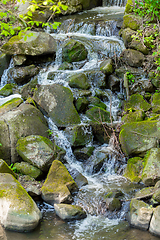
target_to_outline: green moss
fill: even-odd
[[[133,110],[139,110],[148,111],[151,107],[151,105],[144,100],[142,95],[141,95],[137,93],[132,95],[131,95],[129,100],[125,102],[124,111]]]
[[[126,28],[128,27],[129,28],[133,30],[138,30],[141,24],[141,18],[138,16],[133,15],[129,14],[125,15],[124,14],[123,21],[123,27]]]
[[[141,180],[141,175],[143,170],[144,164],[144,160],[142,158],[138,157],[134,157],[134,158],[129,159],[127,165],[127,166],[124,173],[124,177],[128,178],[133,182],[140,182]]]
[[[127,0],[127,3],[125,7],[125,13],[132,13],[134,8],[134,4],[133,0]]]
[[[99,107],[96,107],[96,106],[92,108],[87,111],[86,112],[86,116],[94,122],[100,122],[98,123],[105,122],[110,122],[110,113],[107,111]]]
[[[124,115],[122,118],[122,122],[126,122],[125,123],[142,121],[144,120],[145,114],[142,110],[138,110],[134,112],[129,112],[129,114]]]
[[[152,97],[152,103],[151,106],[152,104],[152,109],[153,113],[160,113],[160,93],[154,93],[154,95]]]
[[[87,76],[83,73],[81,73],[71,76],[70,80],[69,81],[69,86],[72,88],[76,88],[86,90],[90,88],[91,87],[88,80]]]
[[[15,86],[15,84],[7,84],[2,88],[0,90],[0,95],[4,96],[5,97],[9,96],[9,95],[13,94],[13,89]]]

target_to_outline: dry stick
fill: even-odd
[[[75,19],[75,17],[70,23],[67,29],[67,33],[68,33],[70,25],[72,24]],[[69,36],[69,38],[70,38],[70,37]]]

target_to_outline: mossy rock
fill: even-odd
[[[64,165],[59,161],[58,160],[54,160],[51,166],[46,179],[41,189],[42,191],[42,199],[52,205],[53,205],[56,203],[69,203],[73,201],[72,198],[71,194],[76,191],[78,190],[78,188],[75,182]]]
[[[75,106],[77,110],[79,113],[83,112],[87,109],[89,102],[86,97],[82,97],[78,98],[75,102]]]
[[[73,65],[72,64],[67,62],[63,62],[59,67],[58,70],[73,70]]]
[[[92,146],[90,147],[86,147],[78,149],[76,149],[74,150],[74,154],[77,160],[82,162],[88,159],[92,154],[94,150],[94,147]]]
[[[149,49],[143,44],[145,43],[143,43],[139,40],[140,41],[136,40],[133,39],[130,43],[129,46],[129,48],[139,51],[145,55],[147,55],[149,53]]]
[[[112,132],[110,126],[107,125],[107,123],[99,123],[101,122],[97,123],[99,122],[95,123],[93,122],[91,123],[93,135],[94,136],[94,140],[102,144],[107,143],[109,143],[110,138],[112,134]]]
[[[18,173],[25,175],[29,175],[31,177],[35,179],[39,179],[42,175],[43,174],[41,170],[34,166],[26,162],[22,162],[20,163],[15,163],[13,167],[18,171]]]
[[[137,183],[141,181],[141,175],[143,170],[144,164],[144,160],[142,158],[138,157],[133,157],[135,158],[130,158],[127,163],[127,167],[125,169],[124,173],[124,177],[128,178],[129,179],[133,182],[137,182]]]
[[[20,90],[20,95],[21,93],[22,98],[26,100],[27,98],[33,95],[34,91],[34,90],[36,87],[38,83],[38,79],[36,75],[35,77],[31,79],[28,83],[22,86]]]
[[[0,159],[0,173],[8,173],[15,177],[16,179],[17,177],[15,173],[16,172],[12,172],[14,171],[10,168],[12,167],[9,167],[7,163],[2,159]]]
[[[2,88],[0,90],[0,95],[6,97],[12,94],[13,94],[13,90],[15,86],[15,84],[7,84]]]
[[[28,58],[24,55],[15,55],[14,54],[13,59],[14,66],[19,66],[23,64],[24,62],[25,64],[25,62],[27,59]]]
[[[105,198],[117,198],[125,196],[124,195],[124,193],[120,190],[113,190],[112,192],[108,192],[104,197]]]
[[[141,110],[137,110],[134,112],[130,112],[122,117],[121,121],[127,123],[132,122],[136,122],[143,121],[145,117],[145,113]]]
[[[12,99],[0,106],[0,116],[18,107],[23,101],[21,98],[14,98]]]
[[[144,55],[140,52],[136,50],[132,49],[127,49],[123,50],[123,51],[121,55],[121,58],[124,63],[132,67],[136,67],[137,68],[142,66],[144,61]]]
[[[153,199],[157,202],[160,203],[160,188],[158,189],[157,189],[153,195]]]
[[[115,198],[108,198],[105,200],[107,207],[110,211],[117,211],[121,209],[122,205],[121,201],[117,198],[113,197]]]
[[[121,33],[123,41],[124,41],[125,47],[128,47],[130,42],[132,41],[132,36],[137,32],[129,28],[124,28],[126,29],[123,29]]]
[[[148,188],[144,188],[137,192],[136,191],[135,198],[136,198],[140,200],[141,199],[145,200],[144,199],[148,200],[146,199],[151,199],[151,198],[153,195],[155,191],[155,188],[153,187],[146,187]]]
[[[9,166],[11,163],[11,148],[10,143],[11,145],[10,138],[10,134],[7,123],[5,121],[1,120],[0,121],[0,145],[1,143],[0,148],[0,158],[2,158]]]
[[[152,97],[152,101],[151,106],[152,104],[152,109],[153,113],[158,113],[159,115],[160,111],[160,93],[154,93],[154,95]]]
[[[127,3],[125,7],[125,13],[129,13],[128,14],[133,12],[135,6],[133,5],[135,5],[135,1],[133,0],[127,0]]]
[[[92,84],[92,86],[102,89],[105,89],[106,87],[106,74],[99,70],[86,70],[85,73],[87,77]]]
[[[106,110],[106,104],[103,103],[99,98],[91,96],[91,97],[88,98],[89,103],[88,108],[91,108],[95,106],[99,107],[105,110]]]
[[[154,210],[154,212],[150,223],[149,232],[152,233],[152,234],[157,236],[160,237],[160,231],[159,227],[160,221],[160,206],[157,206]]]
[[[153,148],[147,152],[145,156],[145,165],[142,174],[142,180],[145,185],[150,186],[154,186],[157,181],[160,180],[160,160],[159,162],[160,156],[160,149],[158,148]]]
[[[62,49],[62,61],[65,62],[63,61],[70,63],[74,62],[78,62],[86,59],[88,54],[88,52],[83,44],[78,41],[74,40],[73,41],[72,39],[68,41]]]
[[[26,137],[18,140],[17,143],[16,149],[18,153],[22,158],[25,162],[27,162],[32,165],[42,170],[43,171],[47,171],[49,168],[54,159],[54,147],[52,142],[47,138],[42,136],[35,135],[31,135]]]
[[[139,155],[144,156],[146,152],[152,148],[158,147],[157,146],[157,139],[159,139],[160,133],[160,125],[159,121],[144,121],[140,122],[136,122],[128,123],[124,124],[121,128],[121,131],[119,137],[120,144],[123,151],[127,156],[141,154]]]
[[[72,127],[68,127],[65,129],[65,133],[68,139],[72,146],[84,146],[92,141],[93,137],[90,125],[85,124],[83,125],[77,125]]]
[[[151,105],[144,100],[142,95],[141,95],[137,93],[132,95],[131,95],[128,101],[126,101],[124,107],[124,111],[137,110],[148,111],[151,107]]]
[[[33,98],[43,112],[47,113],[48,115],[58,127],[64,127],[69,126],[73,124],[79,124],[80,122],[80,118],[73,104],[73,95],[70,89],[62,86],[58,84],[55,84],[51,85],[43,85],[39,86],[35,89]]]
[[[110,113],[102,108],[98,107],[94,106],[96,107],[93,107],[90,109],[86,111],[86,115],[90,120],[91,118],[91,121],[100,123],[101,122],[110,122]]]
[[[28,194],[26,191],[20,184],[11,174],[5,173],[1,173],[0,176],[0,201],[1,213],[0,220],[2,225],[8,230],[22,232],[27,232],[32,230],[36,228],[42,216],[41,213],[36,204]]]
[[[142,19],[141,18],[141,17],[135,15],[127,14],[125,16],[124,14],[123,21],[123,28],[129,28],[136,31],[137,30],[138,30],[141,24]]]
[[[54,204],[55,211],[56,213],[61,219],[71,221],[69,220],[74,220],[85,219],[83,218],[87,217],[86,213],[83,209],[82,207],[74,205],[66,204]]]
[[[69,82],[69,86],[72,88],[76,88],[86,90],[90,88],[91,86],[86,75],[83,73],[78,73],[80,74],[76,74],[70,77]]]
[[[111,60],[110,58],[104,61],[100,64],[100,70],[107,75],[108,75],[112,74],[114,70],[112,58]]]

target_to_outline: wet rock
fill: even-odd
[[[63,62],[59,67],[58,70],[73,70],[73,65],[72,64],[67,62]]]
[[[14,66],[19,66],[23,64],[24,62],[25,64],[26,59],[27,59],[25,55],[15,55],[14,54],[13,59]]]
[[[153,85],[150,80],[146,79],[141,80],[143,81],[135,81],[134,85],[133,83],[132,86],[130,88],[130,94],[138,93],[142,93],[142,91],[151,93],[155,90],[154,89]]]
[[[132,67],[137,67],[137,68],[142,66],[144,59],[144,55],[140,52],[136,50],[132,49],[126,49],[122,52],[121,57],[123,61],[123,62]]]
[[[4,70],[8,68],[9,66],[10,61],[11,57],[11,56],[0,52],[0,79],[3,74]]]
[[[130,208],[129,221],[132,226],[145,230],[148,230],[150,221],[152,216],[153,210],[154,209],[150,209],[148,204],[147,204],[142,201],[134,199],[133,198],[130,204]]]
[[[121,131],[119,137],[120,142],[123,152],[128,156],[133,154],[135,155],[139,154],[142,156],[144,156],[146,152],[147,151],[153,148],[157,147],[157,139],[159,139],[160,134],[159,125],[159,121],[144,121],[140,122],[136,122],[128,123],[124,124],[121,128]]]
[[[87,97],[79,97],[75,102],[75,106],[78,112],[81,113],[79,112],[84,112],[86,110],[89,103],[89,101],[85,98]]]
[[[121,209],[122,205],[121,201],[117,198],[108,198],[104,201],[106,201],[106,205],[108,209],[108,210],[113,211],[117,210],[117,211]]]
[[[80,118],[73,104],[73,97],[72,93],[69,88],[67,88],[57,84],[52,84],[54,85],[44,85],[39,86],[35,89],[33,98],[43,111],[47,113],[58,127],[65,127],[69,125],[76,124],[80,123]]]
[[[108,59],[104,61],[100,64],[100,70],[107,75],[108,75],[112,74],[114,70],[113,66],[113,62],[112,59],[108,58],[110,59]]]
[[[140,41],[136,40],[133,39],[130,43],[129,46],[129,48],[139,51],[145,55],[147,55],[149,53],[149,49],[143,44],[145,43],[143,43],[139,40]]]
[[[106,124],[108,123],[104,123],[105,122],[101,123],[91,123],[93,135],[94,136],[94,140],[99,142],[103,144],[105,143],[109,143],[110,137],[112,133],[112,132],[111,128]]]
[[[152,107],[152,111],[155,113],[160,113],[160,93],[154,93],[154,95],[152,97],[152,104],[151,102]]]
[[[36,87],[38,83],[38,79],[36,76],[26,84],[22,86],[20,90],[20,94],[22,95],[22,98],[26,100],[27,98],[33,95],[34,91],[34,90]]]
[[[144,162],[144,160],[142,158],[138,157],[133,157],[135,158],[130,158],[127,163],[127,165],[124,172],[124,177],[128,178],[129,179],[133,182],[137,182],[137,183],[141,181],[141,176],[143,168]]]
[[[14,99],[10,100],[2,105],[0,107],[0,116],[18,107],[23,101],[21,98],[12,98]]]
[[[86,213],[83,209],[82,207],[74,205],[66,204],[54,204],[55,211],[58,216],[62,219],[65,220],[77,220],[82,219],[86,217],[87,217]]]
[[[160,206],[157,206],[154,210],[152,219],[151,220],[149,230],[152,234],[159,236],[160,236],[160,231],[159,227],[160,221]]]
[[[5,174],[0,174],[0,207],[1,211],[0,212],[0,216],[1,224],[8,230],[22,232],[27,232],[32,230],[35,229],[39,222],[42,216],[40,211],[35,203],[16,179],[10,174],[4,173]]]
[[[79,98],[80,97],[87,97],[92,95],[92,92],[88,90],[79,90],[77,94]]]
[[[65,134],[72,146],[84,146],[92,141],[93,137],[90,125],[86,125],[82,124],[84,125],[78,125],[71,127],[67,127],[65,130]]]
[[[76,191],[78,190],[78,188],[75,182],[64,165],[59,161],[58,160],[54,160],[51,166],[46,179],[42,187],[42,199],[48,203],[52,205],[53,205],[56,203],[69,203],[73,201],[72,198],[71,194]]]
[[[6,97],[12,94],[13,94],[13,90],[15,86],[15,84],[6,84],[5,86],[0,89],[0,95]]]
[[[114,75],[110,75],[107,80],[107,84],[109,88],[113,91],[118,91],[120,88],[120,79],[118,78]]]
[[[136,32],[130,29],[130,28],[127,28],[123,29],[121,33],[122,37],[123,40],[126,48],[128,48],[129,44],[132,40],[133,39],[132,36],[132,34],[133,36]]]
[[[102,109],[106,110],[106,104],[103,103],[99,98],[91,96],[91,97],[88,98],[89,103],[88,108],[91,108],[95,106],[97,107],[104,108]]]
[[[102,89],[106,87],[106,76],[102,71],[94,70],[87,70],[89,71],[85,71],[85,73],[89,80],[95,88],[96,87],[97,87]]]
[[[76,149],[74,150],[74,154],[77,160],[82,162],[86,160],[92,155],[94,148],[95,147],[83,147],[85,148]]]
[[[120,190],[113,190],[112,192],[108,192],[105,196],[105,198],[117,198],[125,196],[124,195],[122,191]]]
[[[47,171],[49,168],[54,159],[54,148],[53,144],[48,138],[36,135],[31,135],[24,138],[19,139],[17,142],[17,144],[16,149],[18,153],[22,158],[23,160],[36,167],[43,171]],[[24,167],[27,168],[27,167],[28,166]],[[27,170],[26,168],[26,170],[25,173]]]
[[[2,46],[1,51],[7,54],[12,55],[30,55],[32,56],[46,54],[51,53],[55,53],[56,51],[57,46],[56,41],[52,36],[45,32],[41,32],[27,31],[27,32],[20,36],[17,36],[19,35],[13,37],[6,43]]]
[[[111,96],[111,92],[107,89],[103,90],[99,89],[95,89],[95,96],[99,98],[103,101],[109,101]]]
[[[121,120],[123,120],[121,121],[127,123],[132,122],[136,122],[143,121],[145,117],[145,113],[141,110],[137,110],[134,112],[130,112],[127,114],[123,116]]]
[[[63,61],[70,63],[74,62],[78,62],[86,59],[87,57],[88,52],[83,44],[75,40],[72,39],[68,41],[62,49],[62,61],[65,62]]]
[[[123,28],[129,28],[136,31],[137,30],[138,30],[141,24],[141,17],[135,15],[127,14],[125,16],[124,14],[123,21]]]
[[[159,203],[160,203],[160,188],[156,190],[155,191],[153,195],[153,200]],[[156,189],[156,188],[155,187],[155,189]]]
[[[105,122],[110,122],[110,113],[102,108],[98,107],[96,107],[96,106],[86,111],[86,116],[94,122],[100,122],[98,123]]]
[[[72,176],[79,189],[84,186],[88,184],[88,182],[87,178],[82,175],[78,170],[71,167],[70,169],[70,166],[67,166],[67,167],[69,170],[70,175]]]
[[[42,175],[42,171],[36,167],[26,162],[23,162],[19,163],[15,163],[13,167],[18,171],[18,173],[25,175],[28,175],[34,178],[35,179],[39,179]]]
[[[136,191],[135,198],[140,200],[141,199],[146,199],[144,200],[152,198],[153,195],[155,191],[155,188],[153,187],[146,187],[148,188],[144,188],[137,192]]]
[[[70,87],[72,88],[76,88],[86,90],[90,88],[91,86],[89,83],[87,76],[83,73],[78,73],[80,74],[76,74],[70,77],[69,84]]]
[[[142,96],[143,95],[141,95],[137,93],[138,94],[135,94],[131,95],[131,96],[128,101],[127,100],[124,107],[124,111],[126,111],[130,109],[131,110],[139,110],[148,111],[151,107],[151,105],[144,100]]]
[[[34,65],[30,65],[30,66],[11,68],[9,71],[10,78],[15,80],[14,81],[18,84],[22,84],[28,82],[31,78],[32,77],[38,74],[39,70],[39,68]]]
[[[31,185],[27,187],[26,189],[27,193],[33,198],[42,196],[41,195],[41,192],[39,188],[38,190],[38,187],[33,185]]]
[[[142,180],[145,185],[149,186],[153,186],[159,179],[160,181],[160,164],[159,160],[160,156],[160,149],[158,148],[152,148],[151,150],[146,153],[145,158],[145,165],[142,174]]]
[[[29,104],[21,104],[19,107],[12,111],[10,111],[6,113],[1,116],[0,127],[1,128],[2,126],[2,129],[0,129],[0,143],[2,144],[1,149],[0,155],[10,166],[10,159],[11,159],[13,163],[19,160],[18,154],[17,154],[16,150],[16,146],[18,139],[32,134],[39,135],[46,137],[48,137],[47,130],[48,130],[47,123],[41,112],[36,108]]]
[[[109,157],[109,156],[108,152],[107,154],[99,151],[97,151],[93,154],[95,155],[93,155],[85,162],[86,168],[88,172],[93,174],[99,172],[103,165],[105,161],[107,161]]]
[[[0,173],[8,173],[12,175],[16,178],[17,178],[15,172],[12,172],[14,171],[10,168],[12,167],[9,167],[7,163],[2,159],[0,159]]]

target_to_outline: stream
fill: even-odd
[[[83,207],[87,213],[87,218],[82,220],[71,222],[66,222],[57,217],[53,207],[45,203],[37,202],[37,203],[43,214],[43,219],[37,228],[32,233],[20,233],[5,231],[6,240],[39,240],[53,239],[58,240],[66,239],[64,240],[99,240],[104,239],[111,240],[115,239],[120,240],[158,240],[159,238],[151,235],[150,233],[131,228],[126,220],[126,213],[129,206],[129,201],[125,201],[132,197],[142,186],[132,183],[116,172],[116,168],[120,173],[126,164],[124,159],[118,160],[117,153],[111,144],[96,145],[93,141],[88,144],[95,147],[93,157],[100,156],[105,158],[102,169],[97,173],[93,173],[92,168],[92,162],[88,167],[82,162],[76,160],[71,147],[63,131],[58,129],[51,119],[48,119],[49,126],[55,137],[56,144],[66,150],[66,156],[67,166],[72,169],[76,169],[86,177],[88,181],[88,185],[82,187],[78,193],[74,198],[74,203]],[[115,61],[125,47],[118,34],[119,29],[118,26],[122,22],[124,11],[124,4],[126,3],[121,0],[111,2],[109,7],[108,0],[104,0],[103,6],[69,16],[65,16],[58,19],[62,24],[57,30],[53,32],[49,29],[45,29],[56,38],[59,46],[56,56],[55,62],[45,64],[38,76],[39,84],[43,85],[57,83],[62,85],[71,89],[75,98],[77,97],[77,92],[69,87],[67,80],[71,75],[79,72],[96,71],[92,76],[96,79],[99,77],[97,69],[104,58],[110,57],[114,57]],[[73,70],[57,70],[62,61],[62,47],[67,38],[70,38],[81,41],[87,49],[89,54],[87,62],[74,63]],[[123,200],[121,210],[112,212],[106,210],[103,200],[104,195],[114,190],[123,192]],[[101,89],[110,97],[103,100],[107,106],[107,110],[110,110],[110,105],[112,101],[112,107],[111,111],[115,122],[121,121],[118,115],[120,100],[118,96],[123,95],[123,90],[120,82],[120,87],[119,92],[112,93],[110,89]],[[88,120],[81,113],[81,124],[85,125]],[[96,87],[91,85],[92,96],[95,96]],[[54,72],[54,79],[50,79],[47,74]],[[2,83],[5,84],[5,74],[2,78]]]

